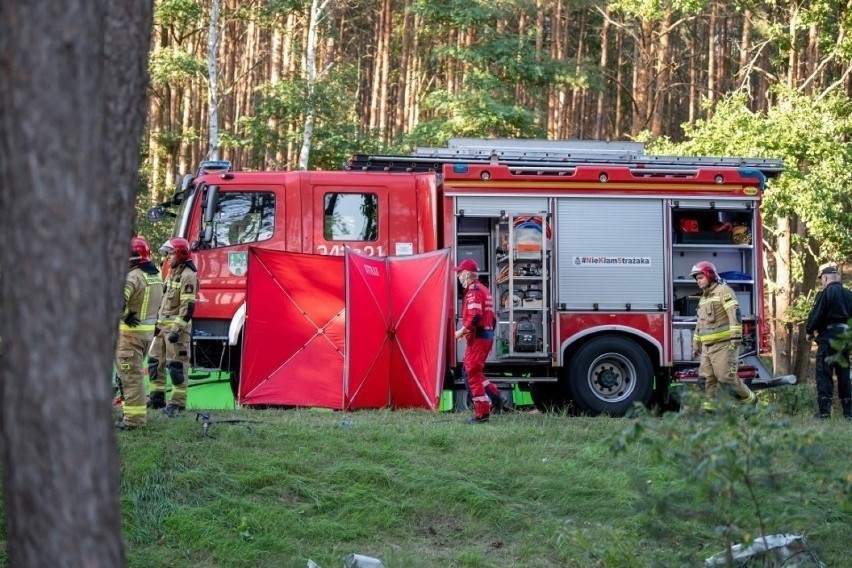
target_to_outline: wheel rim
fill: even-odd
[[[596,398],[607,403],[616,403],[629,399],[636,387],[636,370],[632,362],[626,357],[618,353],[606,353],[596,358],[590,366],[587,378],[590,389]]]

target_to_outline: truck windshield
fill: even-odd
[[[274,225],[275,195],[270,192],[248,191],[222,191],[219,196],[213,220],[213,239],[211,245],[215,247],[223,247],[269,240],[273,234]]]
[[[331,241],[373,241],[377,240],[378,199],[376,194],[366,193],[327,193],[324,197],[324,239]]]

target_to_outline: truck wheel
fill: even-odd
[[[530,392],[534,405],[539,412],[557,412],[563,410],[565,406],[565,401],[562,392],[557,383],[547,382],[530,382]]]
[[[236,346],[229,347],[228,368],[230,384],[233,396],[236,402],[239,403],[238,393],[239,389],[241,356],[242,336]]]
[[[637,402],[644,404],[650,400],[654,375],[651,362],[646,352],[633,341],[624,337],[609,336],[596,338],[580,348],[571,361],[569,375],[569,386],[571,393],[580,408],[592,415],[603,414],[621,416]]]
[[[234,399],[238,402],[239,380],[239,371],[231,371],[229,374],[230,385]]]

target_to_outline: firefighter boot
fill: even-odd
[[[757,394],[753,391],[749,390],[749,394],[744,398],[739,399],[739,403],[746,405],[758,405],[758,399]]]
[[[847,421],[852,421],[852,398],[841,399],[841,404],[844,416]]]
[[[178,405],[169,403],[171,404],[166,405],[164,409],[164,414],[170,418],[175,418],[181,413],[185,411],[185,407]]]
[[[165,408],[166,404],[165,399],[165,393],[161,391],[152,391],[149,396],[147,406],[152,409],[158,409]]]
[[[474,416],[465,421],[468,423],[474,424],[479,423],[485,423],[489,421],[490,413],[490,401],[484,401],[474,400]]]
[[[831,399],[823,397],[819,399],[818,404],[818,412],[814,416],[815,418],[822,419],[829,419],[831,416]]]
[[[137,426],[129,425],[125,423],[123,419],[122,419],[118,421],[114,424],[116,430],[133,430],[137,428]]]
[[[493,412],[498,414],[506,412],[508,410],[508,406],[507,402],[503,397],[498,389],[496,393],[489,392],[488,390],[487,395],[491,402]]]

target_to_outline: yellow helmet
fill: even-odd
[[[750,231],[747,226],[734,226],[731,230],[732,242],[736,244],[751,244],[752,239]]]

